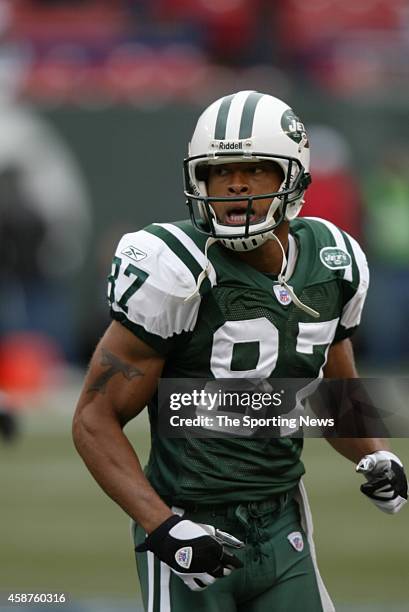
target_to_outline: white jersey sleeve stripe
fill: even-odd
[[[185,331],[191,331],[195,326],[201,299],[199,296],[186,302],[186,298],[196,289],[196,280],[190,269],[162,239],[149,232],[142,230],[135,233],[125,235],[120,241],[115,255],[121,264],[116,273],[114,285],[114,298],[110,306],[115,313],[122,313],[131,324],[139,325],[147,332],[165,339]],[[138,269],[147,276],[136,290],[132,293],[124,305],[123,301],[124,297],[138,277]],[[132,258],[136,248],[144,257],[137,261]]]
[[[348,236],[359,272],[359,285],[353,297],[345,304],[340,322],[346,329],[359,325],[366,296],[369,284],[369,271],[367,261],[364,253],[356,240],[349,235]]]
[[[348,250],[343,236],[341,230],[332,223],[324,219],[315,217],[305,217],[308,219],[319,222],[328,228],[334,239],[336,246],[348,254]],[[352,282],[353,276],[352,262],[344,271],[344,280]]]
[[[155,223],[153,224],[162,227],[168,231],[183,244],[198,263],[202,269],[206,269],[209,263],[209,268],[210,272],[209,277],[212,287],[216,282],[216,272],[213,265],[208,260],[205,255],[194,242],[182,229],[175,225],[170,223]]]
[[[175,289],[180,297],[186,297],[191,288],[196,286],[196,282],[195,277],[190,269],[170,247],[159,237],[144,230],[141,230],[134,234],[128,234],[123,237],[118,248],[118,255],[123,256],[123,246],[129,242],[133,242],[143,251],[147,253],[147,257],[136,264],[150,275],[149,282],[164,292],[170,292],[174,295]],[[175,270],[175,274],[169,275],[167,269]]]

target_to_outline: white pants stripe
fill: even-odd
[[[148,579],[148,612],[158,612],[158,610],[154,610],[154,603],[155,581],[159,582],[160,588],[160,596],[159,598],[160,604],[159,608],[160,612],[171,612],[170,593],[170,568],[164,563],[160,561],[159,568],[159,575],[155,573],[154,555],[150,550],[147,553]]]
[[[295,499],[300,506],[301,524],[307,536],[310,549],[310,553],[314,568],[322,605],[323,612],[335,612],[335,608],[327,590],[321,577],[317,563],[315,547],[313,539],[313,525],[311,512],[306,491],[302,480],[300,480],[299,489],[295,497]]]
[[[154,556],[152,552],[148,550],[147,555],[148,577],[148,612],[153,612],[154,598]]]

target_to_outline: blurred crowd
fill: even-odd
[[[6,80],[33,98],[59,101],[107,103],[121,101],[143,102],[177,100],[197,101],[197,91],[207,89],[211,100],[228,80],[238,77],[229,71],[234,68],[245,70],[258,66],[275,69],[269,80],[281,81],[290,70],[298,79],[313,81],[314,85],[340,96],[358,96],[371,93],[381,97],[395,87],[409,84],[409,6],[406,0],[285,0],[276,3],[270,0],[0,0],[1,79]]]
[[[285,0],[276,3],[263,0],[0,0],[0,279],[0,429],[7,438],[16,432],[8,416],[13,403],[7,389],[34,389],[44,383],[43,374],[49,364],[84,364],[108,320],[103,299],[103,286],[113,242],[95,227],[97,205],[90,193],[87,173],[56,129],[40,113],[41,108],[82,105],[88,108],[130,103],[161,107],[165,103],[201,104],[226,91],[250,87],[258,87],[285,98],[293,83],[341,101],[372,106],[407,104],[409,96],[409,6],[407,0]],[[380,130],[379,145],[362,167],[357,164],[357,154],[335,119],[333,125],[312,122],[310,129],[313,183],[308,191],[303,215],[327,217],[358,239],[368,254],[372,279],[363,325],[357,339],[358,355],[369,368],[407,368],[409,361],[409,144],[403,139],[388,137],[386,127],[373,125]],[[85,316],[74,290],[87,256],[90,240],[102,254],[93,270],[101,297],[96,308]]]
[[[371,279],[366,306],[357,340],[357,355],[365,361],[367,367],[387,370],[401,365],[407,373],[409,363],[409,142],[389,141],[377,149],[377,156],[364,174],[360,173],[349,143],[335,130],[327,126],[313,126],[310,131],[313,181],[306,194],[306,203],[301,214],[326,218],[348,232],[360,242],[368,257]]]

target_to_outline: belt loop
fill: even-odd
[[[289,500],[289,496],[288,492],[286,492],[282,494],[279,499],[279,510],[280,514],[281,514],[287,505]]]
[[[235,516],[241,524],[245,526],[247,531],[249,524],[249,518],[248,505],[240,504],[239,505],[235,507],[234,514]]]
[[[247,512],[249,517],[254,518],[258,517],[259,515],[258,508],[259,510],[259,504],[256,502],[249,502],[247,505]]]

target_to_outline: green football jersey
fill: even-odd
[[[216,241],[205,249],[207,237],[196,231],[189,221],[151,225],[138,232],[125,235],[120,241],[114,259],[108,289],[112,316],[167,359],[162,377],[211,379],[232,378],[314,378],[321,377],[330,345],[349,336],[359,324],[369,280],[366,259],[357,242],[330,222],[321,219],[301,218],[291,222],[286,280],[301,301],[318,312],[320,317],[314,318],[294,304],[288,291],[272,276],[258,272]],[[185,502],[223,503],[233,501],[256,501],[292,489],[305,471],[301,460],[302,442],[300,438],[245,439],[241,438],[166,438],[158,434],[157,393],[148,406],[151,425],[151,451],[146,474],[155,489],[167,502],[181,505]]]

